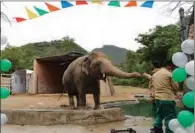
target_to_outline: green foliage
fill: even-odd
[[[135,40],[139,43],[140,43],[145,47],[138,50],[139,53],[142,53],[143,60],[147,61],[156,60],[160,62],[163,66],[164,61],[167,59],[171,59],[173,53],[179,51],[180,47],[181,40],[180,39],[180,28],[176,25],[168,25],[163,27],[161,26],[156,26],[156,28],[152,30],[152,32],[144,34],[139,34],[139,35]]]
[[[178,26],[176,25],[168,25],[163,27],[161,26],[157,26],[153,29],[150,29],[148,33],[143,34],[139,34],[137,38],[134,40],[143,45],[136,52],[128,51],[126,55],[126,59],[124,63],[120,65],[124,71],[131,72],[138,72],[142,73],[146,72],[151,74],[151,72],[152,66],[151,61],[158,61],[162,66],[164,65],[164,61],[168,59],[171,59],[173,54],[176,52],[180,51],[180,46],[181,42],[180,37],[180,30]],[[143,87],[147,87],[148,85],[148,80],[145,78],[141,78],[123,79],[113,78],[113,80],[114,84],[119,85],[129,85]]]
[[[65,37],[60,40],[57,40],[49,42],[43,42],[26,44],[26,45],[19,47],[8,46],[2,51],[1,58],[5,58],[10,60],[12,62],[13,66],[12,70],[9,72],[13,72],[18,69],[33,69],[33,62],[34,58],[38,57],[42,57],[60,55],[65,54],[69,52],[74,51],[83,53],[87,53],[87,51],[86,51],[74,42],[74,40],[68,37]]]

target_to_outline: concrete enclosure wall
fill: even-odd
[[[4,113],[7,115],[8,119],[8,124],[27,125],[54,125],[69,124],[73,124],[86,125],[102,123],[118,121],[124,120],[124,115],[121,109],[117,108],[111,108],[113,109],[95,110],[85,110],[81,111],[77,110],[9,110],[2,110],[2,113]]]

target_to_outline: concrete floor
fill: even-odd
[[[110,129],[112,128],[106,127],[108,128],[102,127],[103,128],[99,127],[94,128],[92,127],[87,127],[72,125],[64,125],[46,126],[28,126],[10,125],[3,125],[1,129],[1,133],[110,133]],[[142,126],[144,127],[131,127],[137,131],[137,133],[150,133],[149,130],[150,127],[146,126]],[[120,128],[115,128],[118,129],[122,129]]]

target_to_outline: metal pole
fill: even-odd
[[[184,9],[181,7],[179,10],[180,20],[180,22],[181,26],[180,24],[181,30],[180,28],[181,40],[182,42],[187,39],[187,34],[186,30],[187,32],[185,23],[184,18]],[[179,85],[179,86],[181,89],[182,91],[184,89],[184,85],[183,87],[184,83],[185,82],[181,82]]]
[[[179,10],[180,19],[181,27],[181,39],[182,41],[186,40],[188,36],[187,35],[187,30],[184,18],[185,17],[184,14],[184,9],[181,7]]]

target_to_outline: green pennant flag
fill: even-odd
[[[114,1],[110,1],[108,5],[109,6],[113,6],[120,7],[120,2],[116,0],[112,0]]]
[[[44,15],[48,13],[50,13],[46,11],[36,7],[35,5],[34,7],[36,11],[37,11],[40,16]]]

